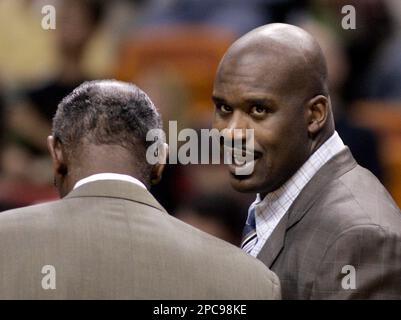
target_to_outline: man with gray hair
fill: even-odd
[[[48,139],[48,146],[53,160],[55,183],[62,200],[0,213],[0,299],[15,299],[275,299],[280,297],[280,287],[277,277],[260,262],[244,253],[239,249],[200,231],[170,216],[152,196],[147,189],[161,178],[168,147],[160,148],[160,161],[152,166],[146,160],[147,141],[146,136],[149,130],[161,128],[160,116],[152,102],[143,91],[133,85],[113,80],[85,82],[60,102],[53,123],[53,134]]]

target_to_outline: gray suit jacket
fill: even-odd
[[[280,278],[283,299],[401,299],[401,212],[380,182],[367,170],[357,165],[348,148],[324,165],[305,187],[274,231],[257,257],[274,271]]]
[[[206,234],[168,215],[148,191],[131,183],[120,181],[99,181],[86,184],[73,191],[64,199],[50,203],[0,213],[0,299],[276,299],[281,296],[278,278],[259,261],[244,254],[240,249]]]

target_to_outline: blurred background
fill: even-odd
[[[335,112],[337,130],[360,164],[369,169],[383,182],[401,207],[401,0],[126,0],[103,1],[79,0],[0,0],[0,211],[58,198],[53,183],[51,163],[47,154],[46,139],[51,129],[51,121],[60,100],[84,80],[112,78],[133,82],[147,92],[161,112],[166,128],[169,120],[178,120],[178,128],[210,128],[213,108],[211,101],[212,84],[217,65],[228,46],[237,38],[255,27],[272,22],[286,22],[300,26],[312,33],[320,43],[328,62],[331,97]],[[230,189],[226,170],[220,165],[168,165],[161,184],[152,189],[153,194],[171,214],[210,233],[235,244],[239,243],[249,204],[254,200],[254,195],[240,194]],[[341,26],[342,17],[341,8],[349,3],[356,8],[356,30],[344,30]],[[42,30],[42,7],[49,4],[55,5],[56,13],[56,30]]]

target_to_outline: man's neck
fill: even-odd
[[[313,141],[312,142],[311,147],[311,151],[309,157],[314,153],[334,134],[335,130],[333,129],[331,130],[326,130],[325,132],[321,132],[321,134],[317,136],[315,140]]]

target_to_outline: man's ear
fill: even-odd
[[[52,159],[54,175],[55,177],[59,175],[63,176],[66,175],[67,171],[67,167],[61,144],[59,140],[52,136],[48,136],[47,141],[47,145]]]
[[[329,98],[322,95],[318,95],[308,101],[306,106],[307,110],[307,123],[309,135],[314,136],[323,128],[328,120],[330,111],[330,103]]]
[[[167,162],[168,157],[168,153],[169,147],[167,143],[162,143],[158,148],[158,162],[154,165],[153,165],[151,173],[151,184],[154,185],[158,184],[161,180],[164,169]]]

